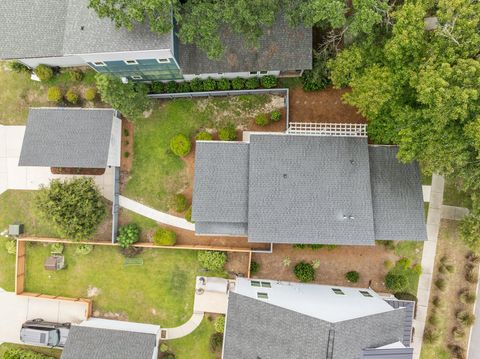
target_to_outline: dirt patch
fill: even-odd
[[[102,175],[106,172],[104,168],[75,168],[55,167],[51,167],[51,173],[54,174],[78,175],[90,175],[97,176]]]
[[[328,88],[322,91],[316,92],[305,92],[301,87],[296,87],[291,90],[289,99],[290,113],[290,122],[305,122],[344,123],[367,123],[366,119],[358,113],[354,107],[343,103],[341,99],[342,95],[350,90],[346,89],[338,89]]]
[[[129,172],[132,168],[134,148],[133,146],[134,136],[134,125],[130,122],[124,118],[122,118],[122,122],[121,145],[121,165],[120,167],[121,171]]]
[[[101,292],[101,290],[99,288],[95,287],[89,285],[88,289],[87,290],[87,297],[90,298],[98,296]]]
[[[247,277],[249,269],[249,253],[228,252],[228,260],[226,264],[225,268],[232,278],[233,277],[238,276]]]

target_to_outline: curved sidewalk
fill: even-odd
[[[130,199],[123,196],[119,196],[119,205],[124,208],[160,223],[183,229],[193,231],[195,231],[195,225],[182,218],[165,213],[154,209],[144,205],[140,203]]]
[[[200,325],[202,321],[204,316],[203,311],[198,313],[193,313],[192,317],[188,321],[182,325],[178,327],[172,328],[162,328],[162,331],[165,331],[165,336],[161,335],[163,340],[171,340],[181,338],[190,334]]]

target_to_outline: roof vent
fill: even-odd
[[[346,216],[348,215],[343,215],[343,219],[347,219],[352,220],[356,218],[352,215],[350,215]]]
[[[283,178],[286,179],[288,177],[287,174],[283,174]]]
[[[83,31],[85,27],[83,25],[82,27],[81,25],[80,30]]]
[[[353,166],[354,165],[356,164],[355,160],[351,159],[353,160],[350,160],[350,162]]]

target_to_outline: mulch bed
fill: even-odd
[[[52,174],[67,175],[93,175],[97,176],[102,175],[106,172],[104,168],[73,168],[55,167],[51,167],[51,172]]]

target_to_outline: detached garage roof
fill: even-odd
[[[32,108],[30,110],[18,166],[62,167],[75,168],[105,168],[109,165],[118,165],[120,153],[120,120],[115,116],[116,112],[111,109],[46,108]]]

